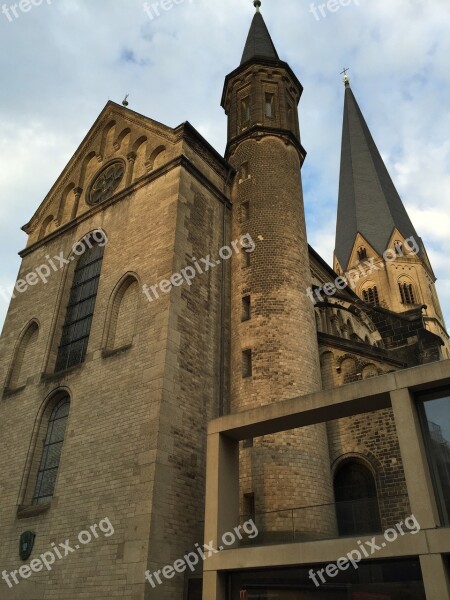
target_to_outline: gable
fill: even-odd
[[[170,161],[176,155],[176,145],[180,138],[179,133],[172,129],[112,102],[108,102],[91,129],[30,221],[23,229],[29,235],[28,246],[36,242],[72,220],[91,210],[95,203],[107,198],[107,194],[115,195],[141,177]],[[101,193],[106,181],[108,185],[107,192]]]

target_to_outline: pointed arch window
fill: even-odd
[[[375,481],[371,471],[364,465],[354,460],[350,460],[343,463],[335,474],[334,487],[339,534],[343,536],[375,533],[381,531],[380,515]]]
[[[411,283],[405,282],[399,282],[399,287],[401,298],[402,304],[412,305],[417,303],[416,298],[414,287]]]
[[[55,371],[59,372],[82,363],[85,359],[90,333],[96,300],[105,245],[106,241],[101,245],[98,239],[98,231],[91,235],[86,237],[77,245],[79,257],[75,270],[64,324],[56,364]]]
[[[68,396],[64,396],[52,411],[49,421],[34,492],[32,502],[32,504],[45,504],[51,501],[55,490],[57,474],[58,472],[68,419],[70,406],[70,400]]]
[[[374,287],[369,287],[364,290],[363,291],[363,298],[366,303],[371,304],[375,306],[379,306],[380,304],[379,296],[377,286],[372,286]]]

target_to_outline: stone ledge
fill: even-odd
[[[46,503],[46,504],[26,506],[22,505],[18,507],[17,512],[17,519],[25,519],[30,518],[41,515],[49,510],[51,506],[51,503]]]

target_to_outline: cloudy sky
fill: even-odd
[[[28,221],[109,99],[119,102],[130,93],[130,108],[173,127],[188,119],[218,151],[224,152],[227,121],[219,104],[225,75],[238,65],[254,10],[251,0],[167,0],[147,15],[142,0],[41,0],[35,0],[29,11],[12,10],[13,0],[6,0],[0,13],[0,256],[0,292],[15,282],[19,266],[17,252],[25,246],[26,236],[19,228]],[[450,2],[444,0],[339,0],[338,11],[320,14],[317,1],[315,18],[311,0],[263,0],[262,11],[280,56],[289,63],[305,87],[300,107],[302,141],[308,152],[303,172],[310,244],[331,264],[335,229],[342,116],[344,90],[340,74],[343,67],[351,67],[352,86],[379,147],[419,234],[423,237],[438,279],[438,289],[448,324],[450,320]],[[0,293],[0,325],[8,305]]]

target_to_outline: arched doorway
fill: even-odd
[[[339,535],[346,536],[380,532],[381,528],[378,501],[375,480],[370,470],[363,463],[353,460],[343,462],[336,472],[334,480],[334,487]]]

